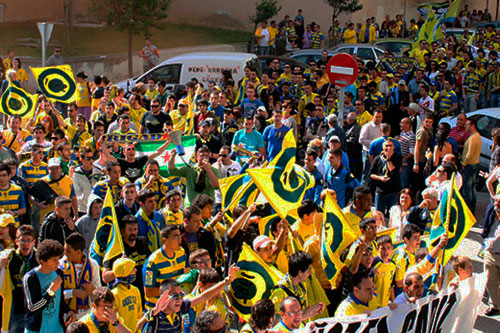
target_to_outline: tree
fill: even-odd
[[[358,1],[360,0],[324,0],[326,4],[327,4],[333,8],[332,19],[332,25],[333,29],[335,26],[335,22],[338,16],[342,13],[353,13],[362,9],[363,5]]]
[[[261,3],[256,3],[256,10],[255,14],[249,17],[251,23],[255,23],[254,24],[250,47],[250,50],[253,50],[254,45],[255,41],[255,33],[257,29],[257,25],[261,22],[266,21],[271,18],[277,15],[281,8],[278,4],[278,0],[261,0]]]
[[[125,31],[128,35],[128,66],[129,76],[133,76],[132,45],[133,35],[137,35],[143,33],[149,36],[152,28],[165,29],[165,23],[164,21],[167,17],[167,13],[171,0],[91,0],[90,5],[90,10],[98,18],[106,22],[107,25],[119,31]]]

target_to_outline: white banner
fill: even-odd
[[[435,296],[428,296],[419,300],[414,304],[401,305],[393,311],[386,307],[372,312],[370,316],[364,315],[354,316],[343,319],[332,318],[320,319],[308,324],[298,332],[335,333],[347,332],[380,333],[390,332],[413,333],[422,332],[429,333],[452,332],[472,332],[485,286],[485,273],[479,275],[475,274],[470,278],[462,282],[457,290],[451,289],[445,290]]]

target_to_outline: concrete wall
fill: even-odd
[[[127,55],[125,54],[115,54],[99,56],[94,56],[65,58],[65,63],[71,65],[75,75],[81,71],[85,71],[90,79],[95,75],[101,75],[105,74],[112,82],[117,82],[128,78],[128,68]],[[191,47],[175,48],[164,50],[160,50],[160,62],[181,54],[193,52],[226,51],[229,52],[246,52],[246,44],[220,44],[218,45],[206,45]],[[142,75],[142,60],[136,52],[133,56],[134,72],[134,76]],[[41,59],[29,58],[23,58],[23,67],[27,69],[29,66],[34,67],[41,67]],[[26,87],[29,91],[33,92],[36,88],[36,84],[30,71],[28,70],[30,78]]]
[[[248,17],[255,12],[255,0],[172,0],[169,12],[168,21],[179,23],[184,22],[188,23],[244,29],[252,29]],[[77,18],[83,16],[89,0],[0,0],[0,4],[4,4],[4,21],[14,21],[55,19],[59,20],[63,18],[63,5],[64,1],[68,3],[73,2],[74,13]],[[387,13],[392,16],[403,13],[406,2],[407,19],[417,18],[416,4],[422,1],[412,0],[361,0],[364,6],[362,10],[351,15],[346,15],[340,18],[341,22],[351,21],[362,22],[369,16],[375,16],[380,23]],[[327,31],[331,23],[331,17],[332,9],[322,0],[279,0],[282,8],[276,20],[281,20],[286,13],[295,18],[298,7],[303,9],[306,22],[315,21],[321,25],[323,32]],[[486,5],[487,0],[463,0],[462,5],[468,3],[469,7],[483,9]],[[496,1],[489,0],[491,16],[495,17]],[[435,3],[443,0],[434,0]]]

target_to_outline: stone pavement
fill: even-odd
[[[465,255],[471,258],[472,260],[475,272],[479,273],[483,272],[483,260],[478,255],[481,247],[482,239],[481,235],[484,212],[489,202],[489,194],[486,192],[477,192],[477,199],[476,218],[477,222],[471,230],[458,249],[456,254],[461,255]],[[488,306],[488,300],[487,291],[484,296],[483,301],[480,307],[479,315],[475,323],[474,332],[500,332],[500,316],[487,317],[483,314]]]

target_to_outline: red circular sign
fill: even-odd
[[[355,60],[351,55],[343,53],[339,53],[331,57],[327,65],[327,74],[330,80],[334,85],[342,87],[346,87],[354,83],[357,77],[358,73],[358,66]]]

